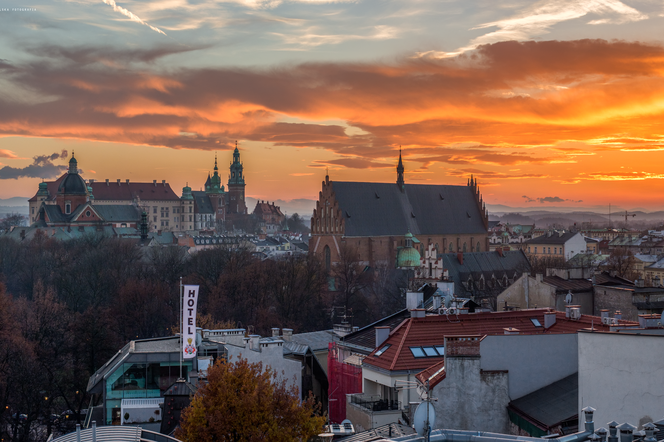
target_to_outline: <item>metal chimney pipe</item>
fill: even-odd
[[[620,431],[620,442],[633,442],[633,433],[636,428],[636,427],[628,423],[624,423],[620,425],[616,428]]]
[[[645,442],[656,442],[656,438],[654,436],[655,432],[657,428],[654,423],[650,422],[651,423],[646,423],[643,427],[644,430],[646,435],[644,441]]]
[[[596,431],[596,433],[599,437],[600,435],[600,441],[602,442],[606,442],[606,439],[608,431],[606,428],[602,427]]]
[[[588,406],[581,410],[584,412],[585,420],[585,431],[589,433],[594,433],[594,424],[593,417],[595,411],[597,411],[593,408]]]
[[[92,442],[96,442],[96,421],[92,421]]]
[[[618,442],[617,431],[617,426],[619,425],[617,422],[613,421],[609,423],[608,422],[609,429],[609,433],[608,442]]]
[[[76,442],[81,442],[81,426],[80,424],[76,424]]]

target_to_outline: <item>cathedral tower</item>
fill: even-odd
[[[237,140],[236,145],[233,155],[233,161],[230,166],[230,171],[228,183],[228,213],[237,214],[247,214],[247,211],[245,199],[245,183],[243,175],[243,165],[240,160],[240,153],[237,147]]]

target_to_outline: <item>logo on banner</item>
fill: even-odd
[[[196,349],[195,345],[192,344],[192,338],[188,338],[187,340],[188,344],[184,347],[184,353],[187,355],[191,356],[195,355],[196,351]]]

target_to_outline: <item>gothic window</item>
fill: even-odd
[[[324,249],[325,265],[327,273],[328,272],[330,272],[331,264],[331,254],[330,247],[326,245]]]
[[[66,202],[65,205],[65,212],[66,214],[70,214],[71,212],[71,204],[70,202]]]

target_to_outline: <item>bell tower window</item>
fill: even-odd
[[[65,214],[70,214],[71,212],[71,202],[67,201],[66,203],[65,201]]]

